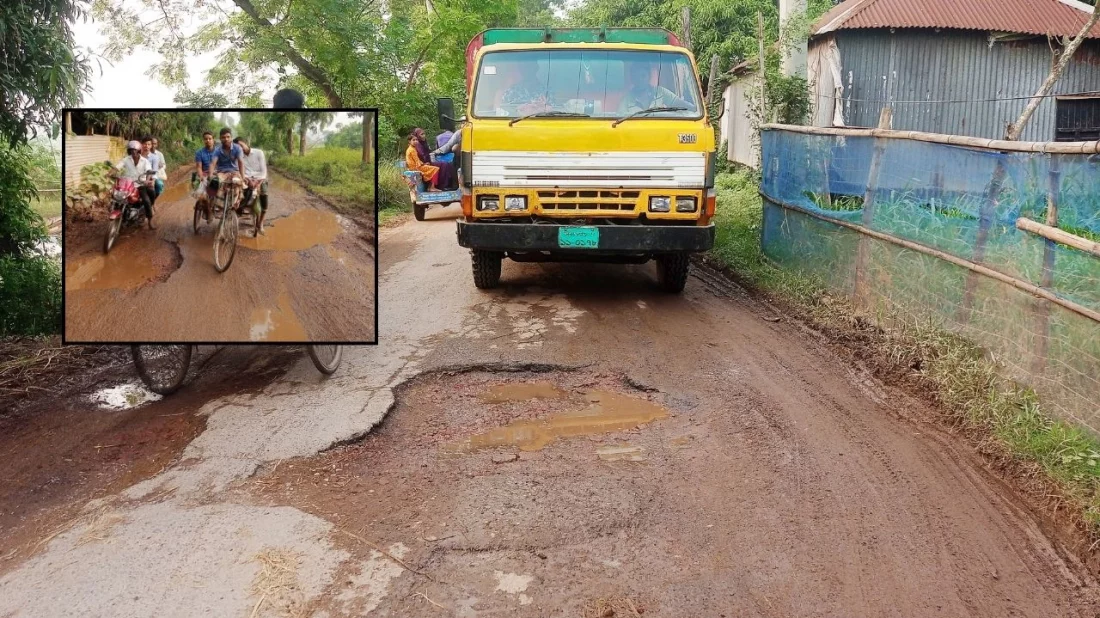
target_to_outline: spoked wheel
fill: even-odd
[[[110,221],[107,233],[104,240],[104,253],[108,253],[118,239],[122,223],[122,214],[120,216]]]
[[[192,345],[131,345],[132,355],[137,372],[142,381],[152,392],[162,395],[169,395],[181,387],[187,375],[191,359]]]
[[[193,226],[193,231],[197,234],[202,221],[203,215],[203,209],[200,203],[197,201],[194,207]]]
[[[215,267],[219,273],[224,272],[228,269],[234,257],[239,235],[239,222],[236,214],[231,206],[230,197],[227,195],[223,208],[222,216],[216,234],[214,244],[214,253]]]
[[[340,365],[342,358],[342,346],[338,345],[308,345],[307,350],[312,362],[319,371],[326,375],[330,375],[334,373]]]

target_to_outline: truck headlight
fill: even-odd
[[[676,197],[676,212],[686,213],[695,212],[696,208],[696,200],[692,197]]]
[[[498,211],[500,206],[499,198],[495,196],[483,196],[478,199],[477,207],[479,211]]]
[[[525,210],[527,206],[526,197],[522,196],[509,196],[505,198],[505,211],[510,211]]]
[[[670,197],[650,197],[649,210],[652,212],[667,213],[670,211],[671,201]]]

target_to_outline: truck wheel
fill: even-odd
[[[413,206],[414,216],[417,221],[425,221],[425,214],[427,209],[427,205],[422,205],[414,204]]]
[[[492,289],[499,285],[503,255],[501,253],[481,250],[471,250],[474,282],[477,289]]]
[[[690,259],[688,253],[661,255],[656,258],[659,284],[662,290],[671,293],[678,293],[682,292],[686,284],[689,272]]]

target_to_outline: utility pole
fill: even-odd
[[[779,0],[780,33],[779,38],[782,56],[782,70],[784,75],[806,78],[807,70],[807,41],[799,34],[799,40],[791,40],[791,21],[805,16],[806,12],[806,0]]]
[[[689,6],[685,6],[682,10],[682,28],[683,44],[688,50],[692,50],[691,39],[691,10]]]

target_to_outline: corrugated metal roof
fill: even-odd
[[[996,31],[1053,36],[1076,36],[1089,18],[1093,8],[1075,0],[847,0],[829,11],[814,25],[812,32],[814,36],[843,29],[908,28],[933,28]],[[1090,33],[1090,38],[1100,38],[1100,23]]]

